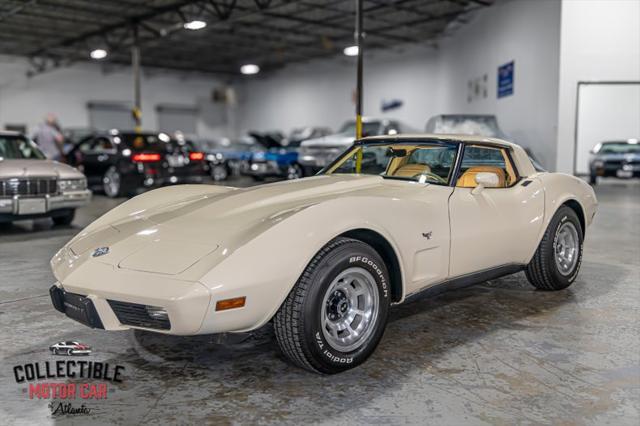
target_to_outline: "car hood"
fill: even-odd
[[[596,159],[608,161],[607,160],[631,161],[635,161],[640,159],[640,153],[614,153],[610,154],[597,154],[595,157]]]
[[[85,176],[76,169],[64,164],[55,161],[47,160],[21,160],[5,159],[0,162],[0,178],[40,177],[47,177],[51,176],[63,179],[81,178]]]
[[[161,197],[163,202],[121,215],[114,211],[113,219],[109,221],[109,213],[100,220],[101,224],[83,231],[52,259],[52,265],[58,279],[85,263],[94,261],[108,264],[115,268],[171,275],[180,275],[207,257],[210,266],[248,241],[297,212],[328,199],[359,194],[363,191],[385,185],[385,181],[379,176],[343,176],[321,176],[242,189],[227,188],[221,192],[220,187],[200,185],[200,191],[209,191],[181,198]],[[108,246],[108,254],[94,257],[95,249]]]
[[[352,135],[341,133],[318,138],[309,140],[302,142],[301,146],[305,148],[314,147],[329,147],[342,146],[346,147],[350,145],[355,141],[355,137]]]

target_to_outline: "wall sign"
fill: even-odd
[[[498,67],[497,97],[500,98],[507,96],[513,95],[514,89],[514,77],[515,67],[514,60],[508,63]]]

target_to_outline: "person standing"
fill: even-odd
[[[50,113],[46,117],[45,122],[39,125],[33,137],[33,138],[48,159],[64,161],[64,155],[63,146],[64,138],[59,129],[59,126],[55,115]]]

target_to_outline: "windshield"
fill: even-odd
[[[362,122],[362,135],[363,137],[379,135],[382,134],[380,130],[381,126],[380,122]],[[350,121],[345,123],[339,132],[350,135],[356,135],[356,121]]]
[[[379,143],[355,146],[328,167],[324,174],[354,174],[377,175],[384,178],[408,180],[424,183],[447,185],[451,178],[457,150],[457,144],[438,142],[407,142],[405,143]]]
[[[620,143],[607,143],[603,144],[599,152],[601,154],[629,154],[636,153],[640,154],[640,143],[632,143],[622,142]]]
[[[35,143],[22,136],[0,136],[0,160],[5,159],[45,159],[44,155],[38,148]]]

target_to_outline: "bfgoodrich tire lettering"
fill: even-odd
[[[583,231],[579,220],[574,210],[566,206],[561,206],[550,222],[537,249],[535,254],[525,271],[527,278],[532,285],[541,290],[561,290],[571,285],[578,275],[582,259],[583,245]],[[568,229],[576,230],[575,237],[575,243],[574,260],[568,263],[569,267],[563,270],[556,258],[564,247],[560,241],[561,233]]]
[[[387,269],[377,252],[365,243],[350,238],[336,238],[323,247],[309,264],[274,318],[275,331],[278,343],[284,355],[293,363],[308,370],[328,374],[338,373],[354,367],[365,361],[375,349],[383,334],[386,324],[390,300],[390,286]],[[360,326],[363,338],[348,339],[350,332],[343,330],[332,340],[328,340],[325,326],[328,316],[339,313],[341,307],[345,312],[369,312],[371,321],[365,324],[365,320],[359,317],[358,313],[350,326],[356,327]],[[339,295],[334,297],[335,293],[345,292],[348,285],[354,290],[347,302]],[[364,304],[364,294],[368,295],[371,304]],[[348,322],[350,318],[346,317],[341,323]],[[359,284],[356,280],[362,280]]]

